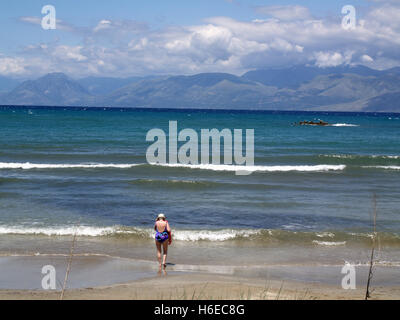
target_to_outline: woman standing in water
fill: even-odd
[[[166,262],[168,250],[168,245],[170,245],[172,241],[171,230],[168,222],[164,214],[161,213],[157,216],[154,228],[155,232],[156,230],[155,241],[157,249],[157,255],[160,271],[162,267],[166,268]],[[163,249],[163,258],[161,262],[161,246]]]

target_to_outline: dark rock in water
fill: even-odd
[[[312,121],[303,121],[299,122],[299,125],[307,125],[322,126],[326,126],[330,124],[324,121],[320,120],[318,122]]]

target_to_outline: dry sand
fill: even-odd
[[[222,299],[242,300],[247,299],[281,300],[292,299],[298,300],[341,299],[363,299],[365,294],[365,288],[358,288],[354,290],[344,290],[336,286],[331,286],[314,283],[304,283],[273,281],[266,282],[265,279],[246,279],[234,277],[208,274],[187,274],[183,275],[162,275],[155,278],[145,279],[123,284],[102,287],[79,289],[72,289],[65,292],[64,299],[76,299],[81,300],[92,299],[96,300],[111,299],[135,299],[152,300],[175,299],[181,300]],[[0,300],[9,299],[13,300],[18,299],[32,300],[37,299],[59,299],[61,291],[25,290],[0,290]],[[400,287],[373,287],[372,299],[400,299]]]

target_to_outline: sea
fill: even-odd
[[[72,236],[78,236],[77,251],[83,254],[100,254],[144,260],[155,260],[153,224],[158,213],[165,213],[173,231],[173,244],[170,253],[177,264],[230,266],[235,265],[339,265],[343,263],[367,264],[375,229],[377,233],[378,258],[382,265],[400,266],[400,114],[377,113],[306,112],[209,110],[7,106],[0,108],[0,256],[68,253]],[[179,131],[188,128],[200,133],[202,129],[243,129],[243,138],[247,129],[254,129],[254,163],[245,175],[236,174],[235,163],[198,165],[174,165],[149,163],[145,155],[152,142],[145,140],[150,129],[162,129],[168,135],[170,121],[176,121]],[[320,119],[330,124],[326,126],[299,126],[299,121]]]

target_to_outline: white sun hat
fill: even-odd
[[[164,214],[162,213],[160,213],[157,217],[157,219],[155,220],[164,219],[165,221],[166,218]]]

